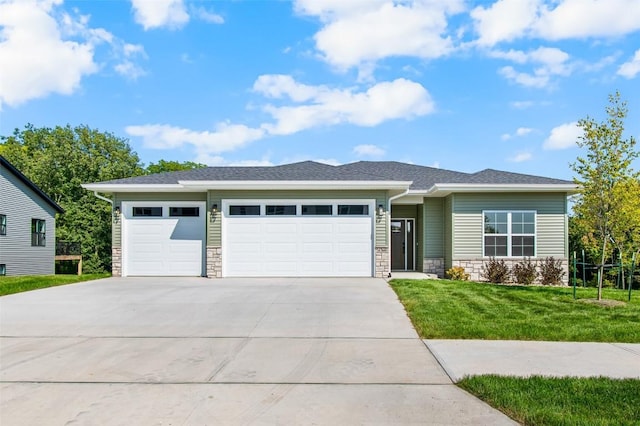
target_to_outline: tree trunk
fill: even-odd
[[[601,263],[599,266],[598,289],[597,295],[597,299],[598,301],[602,300],[602,289],[604,270],[604,264],[605,260],[606,250],[608,235],[606,235],[604,239]]]

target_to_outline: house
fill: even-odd
[[[482,265],[493,255],[512,263],[527,257],[534,259],[554,256],[568,266],[567,197],[577,189],[570,181],[491,170],[471,174],[397,162],[360,162],[336,166],[307,161],[271,167],[214,167],[144,176],[83,185],[86,189],[111,195],[113,204],[113,275],[186,275],[216,277],[358,276],[387,277],[391,271],[420,271],[441,276],[452,266],[463,266],[473,279],[479,279]]]
[[[10,162],[0,155],[0,275],[35,275],[54,274],[55,270],[54,260],[55,252],[55,213],[63,213],[63,209],[10,163]]]

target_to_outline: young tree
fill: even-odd
[[[607,119],[600,123],[588,116],[577,123],[583,131],[577,142],[578,146],[587,150],[585,157],[579,157],[571,166],[577,176],[573,180],[581,187],[574,208],[577,225],[588,233],[583,237],[583,243],[599,253],[598,301],[602,299],[602,284],[605,261],[611,250],[609,245],[613,241],[617,246],[622,241],[627,241],[626,235],[634,230],[629,228],[627,218],[631,215],[636,217],[640,216],[640,212],[623,199],[625,185],[631,185],[638,180],[639,174],[632,169],[632,161],[640,156],[635,147],[636,142],[634,138],[623,139],[624,121],[628,112],[626,102],[620,99],[619,92],[609,96],[610,105],[606,107]]]
[[[111,264],[111,212],[109,204],[96,199],[92,193],[83,189],[80,184],[129,177],[143,174],[139,159],[136,153],[132,151],[125,139],[84,126],[71,127],[37,128],[28,124],[23,130],[16,129],[12,136],[0,137],[0,153],[5,157],[55,201],[65,209],[65,213],[56,219],[56,239],[82,243],[84,269],[89,272],[109,271]]]

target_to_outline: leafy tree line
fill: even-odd
[[[574,215],[570,220],[570,239],[571,251],[584,252],[588,262],[598,265],[598,299],[601,299],[601,293],[604,277],[604,265],[613,261],[614,251],[628,270],[634,252],[640,254],[640,172],[633,170],[633,162],[640,157],[634,137],[624,138],[624,123],[628,113],[627,103],[621,99],[620,93],[609,95],[609,105],[605,109],[608,118],[600,122],[589,116],[579,121],[578,125],[583,131],[577,142],[579,147],[586,149],[586,155],[578,158],[571,166],[577,175],[574,180],[581,187],[574,206]],[[623,285],[625,277],[623,272]]]
[[[145,174],[199,168],[203,164],[160,160],[157,164],[151,163],[145,168],[138,156],[129,145],[128,140],[107,132],[102,132],[84,125],[73,127],[69,125],[52,128],[37,128],[30,124],[21,129],[16,129],[11,136],[0,136],[0,153],[64,209],[65,213],[56,217],[56,239],[82,243],[83,269],[88,272],[102,272],[111,270],[111,205],[96,198],[93,193],[82,188],[80,184],[137,176]]]

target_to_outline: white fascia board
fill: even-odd
[[[180,181],[178,182],[186,188],[216,189],[261,190],[277,189],[284,190],[295,190],[299,189],[306,190],[331,190],[335,189],[346,190],[350,189],[355,190],[361,189],[371,190],[380,189],[384,190],[403,189],[407,189],[413,183],[410,181],[306,181],[268,181]]]
[[[101,184],[86,184],[80,185],[85,189],[93,191],[98,191],[104,193],[125,193],[148,192],[206,192],[206,189],[202,188],[187,188],[179,184]]]
[[[572,194],[579,192],[579,186],[575,184],[436,184],[427,190],[414,190],[410,191],[410,195],[422,194],[425,196],[435,196],[439,197],[448,195],[452,193],[469,192],[566,192]]]

